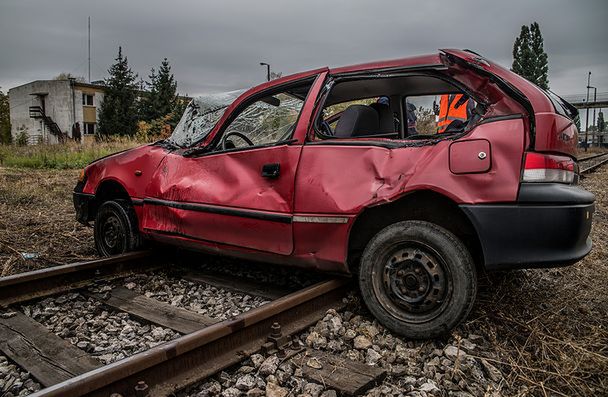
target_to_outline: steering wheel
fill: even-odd
[[[232,136],[236,136],[240,138],[250,146],[254,146],[254,144],[248,137],[241,133],[237,132],[230,132],[226,134],[225,134],[223,138],[222,139],[222,148],[223,150],[227,150],[227,142],[229,137]]]
[[[321,126],[321,128],[322,132],[329,136],[333,136],[334,134],[329,123],[325,121],[322,121]]]

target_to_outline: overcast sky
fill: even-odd
[[[0,85],[5,93],[9,88],[34,80],[52,78],[62,71],[81,76],[87,76],[87,15],[92,19],[92,80],[104,79],[120,44],[134,71],[144,77],[166,57],[170,60],[180,93],[189,95],[247,87],[265,81],[265,70],[258,62],[269,62],[275,71],[287,74],[322,66],[335,66],[435,52],[439,48],[470,48],[506,66],[511,66],[513,42],[523,24],[539,21],[549,59],[550,88],[562,95],[584,93],[588,71],[592,71],[592,85],[598,86],[598,92],[608,92],[608,1],[528,0],[491,1],[487,0],[445,1],[360,1],[350,0],[264,1],[171,1],[0,0]]]

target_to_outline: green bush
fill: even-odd
[[[22,129],[18,131],[15,141],[15,144],[19,146],[23,146],[27,145],[28,138],[27,131],[23,129]]]

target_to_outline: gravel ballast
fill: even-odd
[[[387,370],[387,377],[377,385],[366,391],[366,396],[413,396],[417,397],[436,396],[504,396],[504,376],[492,363],[494,359],[486,350],[490,344],[483,336],[471,333],[462,336],[457,334],[443,342],[434,341],[418,342],[406,341],[392,335],[375,321],[366,316],[349,311],[337,312],[330,309],[324,318],[306,332],[298,336],[300,346],[329,353],[346,359]],[[255,354],[232,370],[226,371],[194,388],[184,395],[191,397],[224,396],[256,396],[285,397],[289,395],[301,395],[315,397],[332,397],[340,394],[340,390],[335,390],[304,377],[301,364],[315,366],[319,363],[303,360],[298,355],[293,359],[282,359],[275,355],[266,356]],[[355,312],[366,311],[355,303]]]
[[[172,277],[162,273],[160,274],[141,274],[126,278],[123,283],[125,287],[148,297],[219,320],[224,320],[265,304],[270,301],[267,299],[225,289],[202,283],[197,283],[182,279]]]
[[[0,396],[5,397],[25,396],[41,389],[41,385],[36,380],[31,377],[30,373],[24,370],[12,362],[5,356],[0,354]]]
[[[130,317],[129,314],[109,309],[95,299],[83,296],[79,293],[70,293],[44,299],[38,302],[22,306],[22,311],[27,315],[45,326],[52,332],[93,356],[97,358],[105,365],[140,352],[167,341],[179,337],[178,333],[170,329],[143,323]],[[102,291],[111,289],[111,287],[101,287]]]

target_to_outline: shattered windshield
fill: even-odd
[[[189,147],[199,142],[205,138],[213,128],[223,115],[227,107],[239,96],[246,90],[236,90],[234,91],[203,95],[195,98],[189,103],[180,121],[171,135],[167,140],[170,143],[180,147]]]

